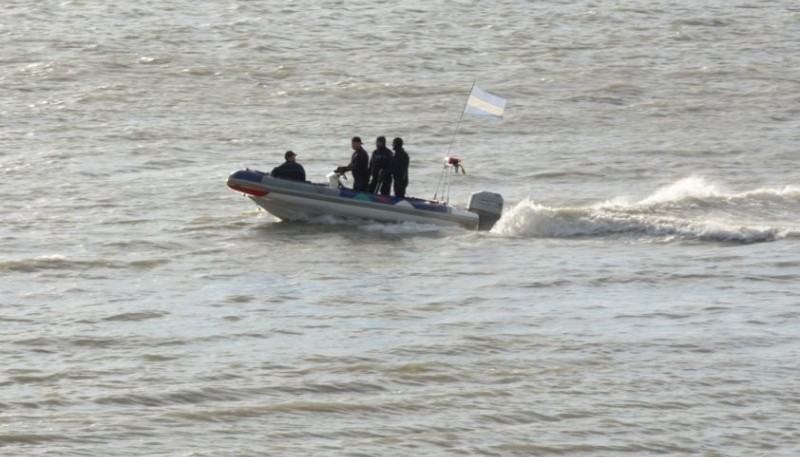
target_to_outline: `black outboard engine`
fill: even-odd
[[[487,231],[491,229],[500,218],[502,214],[503,204],[503,199],[500,194],[484,191],[482,192],[472,193],[469,200],[468,210],[478,215],[479,219],[478,229]]]

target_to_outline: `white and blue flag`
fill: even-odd
[[[504,109],[507,103],[507,99],[494,95],[482,89],[476,85],[474,85],[466,104],[464,111],[465,114],[496,120],[502,120]]]

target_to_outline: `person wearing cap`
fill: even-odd
[[[392,148],[394,152],[392,167],[392,171],[394,176],[394,193],[396,197],[404,198],[408,182],[408,171],[410,160],[409,156],[403,147],[403,140],[399,137],[394,138]]]
[[[363,148],[360,137],[356,136],[351,139],[351,145],[353,151],[349,165],[337,167],[335,172],[341,174],[351,170],[353,176],[353,190],[358,191],[367,192],[369,185],[369,157],[367,153]]]
[[[376,148],[372,153],[369,165],[371,178],[369,186],[369,193],[375,193],[379,191],[381,195],[389,195],[391,190],[392,180],[391,168],[393,155],[392,151],[386,147],[386,139],[383,135],[376,138]]]
[[[304,167],[295,161],[296,155],[293,151],[290,150],[285,153],[285,162],[272,170],[270,174],[272,177],[297,181],[305,181],[306,177]]]

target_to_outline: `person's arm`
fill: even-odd
[[[340,173],[341,174],[350,171],[352,172],[356,167],[357,159],[357,154],[355,153],[351,156],[351,160],[349,164],[345,166],[339,166],[335,171],[336,173]]]

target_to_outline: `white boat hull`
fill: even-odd
[[[457,225],[470,229],[488,229],[480,210],[473,212],[442,203],[413,198],[401,198],[376,195],[360,192],[341,186],[337,178],[330,179],[328,184],[316,184],[274,178],[265,173],[251,170],[241,170],[230,175],[227,183],[230,188],[245,193],[258,205],[279,219],[293,221],[306,221],[325,216],[331,216],[352,219],[363,219],[387,222],[409,222],[431,224]],[[496,194],[490,194],[500,199],[499,207],[502,211],[502,198]],[[499,212],[490,225],[499,217]]]

